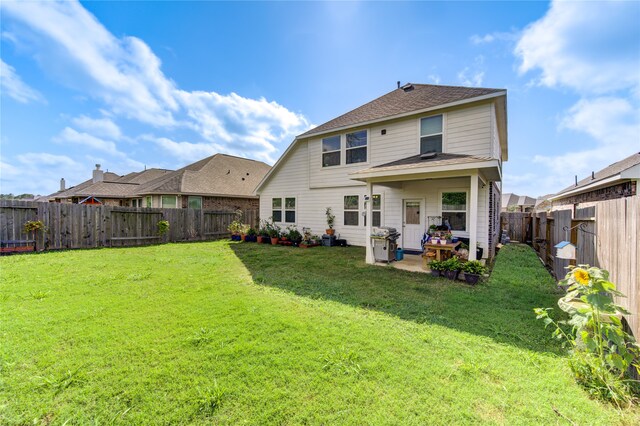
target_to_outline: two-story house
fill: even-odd
[[[506,90],[414,84],[406,84],[372,101],[323,124],[297,137],[258,186],[256,191],[260,196],[260,214],[262,218],[272,217],[277,224],[311,228],[313,233],[322,234],[326,226],[325,207],[331,207],[336,217],[336,233],[353,245],[367,246],[367,262],[373,263],[370,235],[374,226],[396,227],[401,234],[400,246],[406,249],[421,250],[421,238],[430,225],[449,225],[454,235],[469,239],[470,247],[482,246],[485,257],[493,256],[498,238],[502,168],[502,161],[507,161],[507,127]],[[475,258],[475,250],[470,250],[470,258]]]

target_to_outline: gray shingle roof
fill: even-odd
[[[572,185],[562,190],[555,195],[557,196],[569,191],[573,191],[582,187],[595,183],[599,181],[616,175],[640,163],[640,153],[635,153],[624,159],[612,164],[605,168],[597,172],[595,172],[593,178],[590,176],[579,181],[577,185]]]
[[[422,84],[410,84],[414,89],[406,91],[402,88],[394,90],[374,100],[310,130],[302,134],[298,138],[305,137],[339,128],[350,126],[425,109],[504,91],[506,89],[476,88],[453,86],[445,86]]]
[[[421,167],[425,165],[436,167],[437,166],[452,165],[457,164],[472,163],[492,160],[492,158],[461,154],[442,153],[438,153],[436,157],[423,159],[420,154],[361,170],[351,173],[353,175],[369,173],[373,171],[381,171],[405,169]]]
[[[241,197],[252,197],[256,186],[272,167],[263,162],[222,154],[216,154],[142,185],[138,190],[138,194],[172,194],[223,195]]]

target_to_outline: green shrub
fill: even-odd
[[[169,231],[170,225],[169,221],[165,220],[161,220],[157,222],[158,234],[162,236],[163,235],[167,233]]]
[[[469,261],[462,264],[462,269],[466,274],[477,275],[481,275],[485,274],[488,270],[480,261],[474,260],[476,261]]]
[[[638,382],[630,377],[629,370],[633,368],[640,374],[640,347],[632,336],[625,332],[620,316],[629,312],[614,303],[613,296],[623,296],[609,280],[608,271],[586,265],[571,266],[564,280],[560,281],[559,285],[568,285],[567,294],[558,301],[559,307],[568,314],[570,319],[566,321],[554,321],[549,315],[550,308],[545,309],[539,308],[534,309],[538,319],[542,319],[546,326],[554,326],[553,336],[571,347],[571,355],[569,364],[577,382],[595,397],[613,403],[619,408],[632,404],[640,392]],[[571,329],[565,330],[568,325]]]
[[[456,271],[461,269],[461,263],[457,257],[451,257],[451,258],[442,262],[443,269],[441,270],[446,271]]]
[[[42,230],[45,230],[45,226],[43,222],[39,220],[35,221],[27,221],[24,225],[24,230],[26,233],[35,232]]]
[[[443,271],[444,269],[443,261],[433,260],[429,263],[429,267],[431,270],[438,271]]]

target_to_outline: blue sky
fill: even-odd
[[[89,178],[95,162],[120,175],[147,167],[177,168],[219,151],[273,163],[296,135],[396,88],[395,81],[508,88],[509,160],[504,167],[504,191],[535,196],[555,192],[571,184],[574,175],[584,176],[640,150],[640,11],[640,2],[421,2],[407,3],[327,2],[323,3],[115,2],[1,2],[0,192],[48,194],[57,190],[61,176],[71,185]]]

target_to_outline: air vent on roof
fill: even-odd
[[[420,155],[420,158],[424,160],[427,159],[431,159],[436,157],[437,156],[437,152],[428,152]]]
[[[414,86],[410,83],[404,84],[406,85],[401,86],[401,89],[405,92],[409,92],[413,90],[414,88]]]

